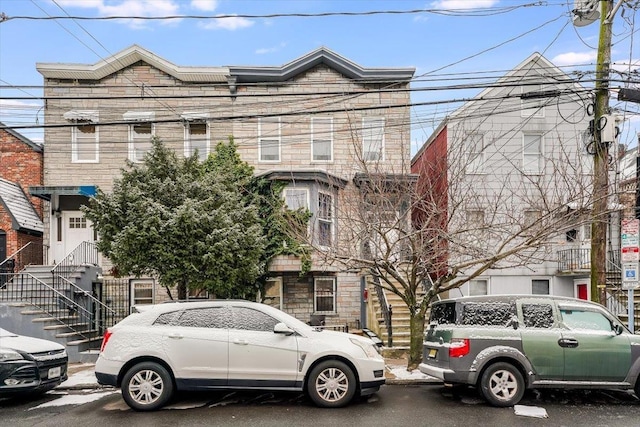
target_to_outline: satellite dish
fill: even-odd
[[[574,0],[574,8],[572,11],[574,15],[573,18],[573,22],[574,26],[579,27],[583,27],[588,25],[594,22],[600,18],[599,4],[599,0]]]

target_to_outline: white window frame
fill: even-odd
[[[198,146],[198,157],[200,161],[206,160],[210,152],[210,125],[208,120],[199,118],[195,119],[186,120],[184,124],[184,157],[190,157],[194,154],[195,150],[193,147],[192,140],[193,140],[191,130],[192,125],[205,125],[205,138],[204,143],[205,147],[204,153]]]
[[[489,295],[489,281],[486,279],[473,279],[468,282],[468,296]],[[484,288],[484,293],[476,291],[483,286]]]
[[[333,194],[323,191],[318,191],[317,221],[317,230],[316,237],[320,246],[328,248],[334,246],[335,240],[335,203]],[[329,217],[325,218],[321,216],[321,197],[329,197]],[[328,225],[329,229],[329,244],[325,244],[325,242],[321,241],[321,225]]]
[[[465,140],[465,145],[467,157],[467,163],[465,169],[466,174],[484,174],[485,172],[484,168],[485,164],[485,153],[484,134],[478,132],[474,132],[469,134]]]
[[[151,150],[152,144],[152,140],[155,135],[155,123],[145,121],[141,121],[137,123],[133,123],[129,125],[129,159],[135,163],[141,163],[144,159],[144,155]],[[142,126],[145,125],[149,125],[151,129],[149,140],[145,142],[144,137],[137,137],[137,133],[134,129],[138,126]],[[148,145],[148,149],[139,149],[141,144],[143,146]],[[141,153],[138,157],[138,151]]]
[[[314,314],[335,314],[337,311],[336,303],[337,301],[337,283],[335,277],[326,276],[324,277],[318,277],[314,278],[313,298],[314,310]],[[318,309],[318,281],[332,281],[332,293],[330,296],[332,299],[332,310],[320,311]]]
[[[552,281],[548,278],[534,278],[536,279],[531,279],[531,294],[536,295],[552,295],[551,282]],[[534,281],[546,281],[548,285],[548,292],[547,294],[543,294],[537,293],[539,294],[534,294],[533,289],[533,285]]]
[[[310,202],[309,189],[290,186],[283,189],[283,198],[288,209],[292,210],[296,210],[302,207],[310,211]],[[304,206],[298,206],[292,207],[287,204],[288,196],[288,192],[297,192],[304,193],[304,199],[305,203]]]
[[[154,304],[155,300],[155,281],[152,279],[134,279],[130,281],[130,296],[131,306],[140,305],[145,305]],[[151,292],[151,297],[136,298],[136,285],[145,285],[144,289],[148,289],[150,286]],[[144,300],[147,302],[137,302],[140,300]]]
[[[385,161],[385,117],[363,117],[362,122],[362,159],[365,161]],[[377,132],[374,130],[380,130]]]
[[[281,148],[282,144],[281,137],[281,122],[280,117],[271,117],[267,118],[260,118],[258,122],[258,159],[259,163],[279,163],[281,160]],[[277,159],[263,159],[263,143],[277,144]],[[267,124],[276,124],[277,128],[275,136],[268,128]]]
[[[315,163],[328,163],[333,162],[333,117],[311,117],[311,161]],[[329,147],[328,159],[321,159],[317,158],[316,145],[322,143],[328,143]],[[321,129],[317,133],[316,131],[317,127]],[[328,126],[329,130],[322,129]]]
[[[543,158],[544,136],[540,133],[523,133],[522,144],[522,170],[525,175],[542,175],[543,165]],[[539,139],[539,149],[536,151],[528,150],[527,138],[531,137]],[[530,166],[534,164],[533,158],[537,158],[537,166],[535,169]]]
[[[72,163],[99,163],[99,132],[98,127],[95,123],[86,121],[77,121],[75,125],[72,128]],[[88,126],[94,126],[93,138],[95,150],[93,158],[86,158],[86,155],[80,155],[82,150],[85,150],[79,146],[81,145],[86,145],[87,153],[90,153],[91,142],[88,136],[85,142],[80,142],[78,141],[80,129]]]
[[[545,98],[533,98],[525,99],[521,97],[521,117],[545,118],[545,109],[544,105],[545,101]],[[539,84],[535,85],[521,86],[521,94],[525,95],[532,92],[540,92],[543,90],[543,86]]]

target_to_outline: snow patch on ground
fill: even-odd
[[[548,418],[548,415],[545,409],[540,407],[520,405],[514,405],[514,409],[515,415],[525,416],[537,418]]]
[[[78,395],[65,395],[61,397],[28,409],[30,410],[48,407],[61,406],[74,405],[78,405],[95,401],[101,399],[101,398],[114,393],[117,393],[117,391],[109,391],[105,392],[100,392]]]
[[[78,365],[79,370],[73,373],[69,373],[68,379],[61,384],[61,386],[70,387],[85,385],[96,385],[97,381],[93,367],[93,364],[87,364],[85,365]]]
[[[387,365],[387,370],[397,378],[395,379],[410,380],[435,379],[434,378],[425,374],[421,372],[417,369],[411,371],[407,371],[407,366]]]

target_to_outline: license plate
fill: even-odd
[[[61,373],[61,367],[53,367],[55,368],[50,368],[48,371],[48,379],[51,379],[60,377]]]
[[[437,353],[437,349],[430,349],[428,355],[429,358],[435,358]]]

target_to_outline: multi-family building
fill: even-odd
[[[96,64],[38,63],[37,70],[44,76],[45,132],[44,185],[31,188],[31,193],[45,199],[45,240],[49,246],[48,256],[52,263],[60,262],[81,244],[99,239],[79,208],[99,189],[108,193],[126,161],[141,162],[154,136],[181,155],[189,156],[197,150],[203,160],[218,143],[233,137],[241,157],[261,176],[286,183],[283,196],[289,208],[307,208],[312,214],[310,229],[315,246],[331,248],[341,239],[341,228],[350,226],[341,219],[341,204],[353,197],[369,173],[407,174],[410,168],[409,83],[414,73],[414,68],[365,68],[325,48],[317,49],[281,66],[229,66],[193,67],[176,65],[139,46],[134,45]],[[328,324],[356,324],[361,320],[363,282],[359,271],[345,271],[315,256],[310,273],[300,276],[301,264],[298,258],[281,256],[270,265],[271,279],[265,291],[266,301],[308,322],[313,315],[323,317]],[[156,302],[166,298],[164,291],[149,277],[126,279],[131,304]],[[107,268],[103,268],[103,283],[114,283]],[[100,263],[106,267],[109,260],[101,259]]]
[[[502,260],[450,293],[454,296],[487,294],[524,293],[560,295],[590,299],[590,260],[593,163],[593,106],[589,91],[577,83],[574,76],[568,75],[538,53],[534,53],[446,118],[412,159],[412,172],[419,174],[421,188],[430,183],[431,198],[437,201],[445,215],[436,221],[450,239],[442,253],[447,265],[462,265],[472,259],[490,259],[501,247],[503,252],[532,236],[534,231],[546,236],[535,248],[530,247]],[[603,220],[608,222],[609,253],[614,255],[619,247],[619,215],[613,208]],[[619,279],[619,261],[613,256],[607,265]],[[475,274],[471,264],[457,273],[462,277]],[[546,226],[555,227],[548,234],[537,228]],[[613,155],[615,147],[614,134],[610,148]],[[610,167],[613,177],[615,165],[613,161]],[[608,203],[614,208],[615,196]],[[510,235],[519,237],[508,241]]]

